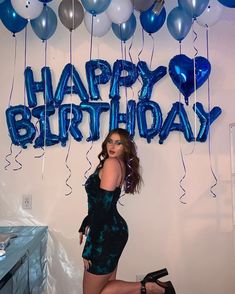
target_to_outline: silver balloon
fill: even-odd
[[[153,4],[156,0],[131,0],[135,9],[136,10],[141,12],[144,11],[148,10]]]
[[[84,11],[83,7],[79,1],[77,0],[62,0],[59,6],[58,12],[60,21],[61,21],[63,25],[71,31],[75,29],[82,23],[84,16]]]

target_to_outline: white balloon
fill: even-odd
[[[223,7],[218,1],[214,0],[210,0],[207,7],[204,11],[197,19],[198,24],[205,27],[210,27],[216,24],[219,20],[221,16],[223,9]]]
[[[26,19],[34,19],[38,17],[42,12],[43,8],[43,3],[37,0],[11,0],[12,5],[15,11],[21,16]]]
[[[96,16],[91,16],[93,15],[88,12],[85,12],[84,21],[85,26],[89,33],[92,33],[92,17],[93,17],[93,36],[97,37],[101,37],[103,36],[110,30],[112,23],[110,19],[105,12],[96,15]]]
[[[112,0],[106,11],[107,13],[107,14],[112,21],[113,23],[120,24],[126,22],[130,17],[134,9],[131,0]]]

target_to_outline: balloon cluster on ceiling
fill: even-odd
[[[58,12],[59,21],[70,31],[74,30],[84,21],[85,26],[89,33],[96,37],[103,37],[111,28],[116,37],[125,42],[134,35],[137,23],[135,11],[139,12],[139,19],[143,30],[150,34],[156,33],[163,26],[166,20],[168,29],[173,38],[180,42],[186,37],[191,28],[194,19],[202,26],[210,27],[215,24],[220,18],[223,6],[231,8],[235,8],[235,0],[178,0],[178,6],[174,8],[167,14],[164,5],[164,0],[80,0],[62,0],[59,5]],[[55,33],[57,26],[57,15],[53,9],[47,4],[53,0],[0,0],[0,17],[6,28],[14,34],[18,33],[26,27],[29,21],[33,30],[40,39],[44,41],[48,39]]]

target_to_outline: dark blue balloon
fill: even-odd
[[[0,5],[1,15],[1,19],[6,28],[14,34],[19,32],[24,29],[28,22],[29,21],[25,19],[21,17],[21,16],[17,14],[12,5],[10,0],[6,0]]]
[[[146,62],[140,61],[139,61],[137,65],[137,68],[140,75],[143,81],[141,90],[139,98],[141,100],[150,100],[153,88],[153,87],[162,77],[166,75],[167,71],[166,67],[162,66],[158,67],[154,70],[153,71],[149,70],[147,65]]]
[[[162,114],[161,110],[159,106],[156,102],[152,101],[142,101],[137,104],[137,119],[140,137],[146,138],[148,143],[151,143],[151,139],[153,139],[159,132],[161,128],[162,122]],[[148,127],[146,113],[150,111],[151,112],[153,121],[150,127]]]
[[[221,4],[227,7],[231,8],[235,8],[235,0],[218,0]]]
[[[29,108],[23,105],[16,105],[18,106],[13,106],[8,108],[6,111],[6,119],[8,127],[9,134],[11,138],[13,144],[20,146],[23,148],[27,148],[27,144],[31,144],[32,143],[36,133],[35,127],[34,126],[31,122],[31,114]],[[18,116],[21,116],[21,119],[18,119]]]
[[[83,137],[79,129],[78,128],[79,123],[82,121],[83,115],[80,106],[73,104],[64,104],[59,106],[59,135],[60,141],[62,146],[66,146],[66,141],[67,143],[69,133],[71,134],[76,141],[81,141]],[[69,115],[73,115],[73,117],[69,117]]]
[[[186,105],[188,105],[188,99],[191,94],[197,89],[202,86],[209,76],[211,71],[211,67],[210,63],[206,58],[199,56],[195,58],[195,72],[194,70],[194,60],[185,55],[181,54],[177,55],[170,60],[169,67],[169,73],[173,82],[179,90],[184,96]],[[196,85],[194,85],[194,80],[196,80]],[[196,74],[194,78],[194,73]]]
[[[45,5],[42,12],[37,18],[30,21],[31,25],[33,30],[40,39],[44,41],[49,39],[54,33],[56,31],[57,25],[57,17],[53,9],[46,5]]]
[[[131,17],[125,22],[121,24],[118,24],[112,23],[112,29],[114,33],[120,40],[125,42],[126,41],[133,36],[134,33],[136,29],[136,18],[134,14],[132,13]]]
[[[100,84],[106,84],[110,79],[112,73],[110,64],[107,61],[99,59],[97,60],[91,60],[87,62],[86,63],[86,74],[91,100],[98,100],[100,97],[101,99],[100,94],[98,86]],[[98,75],[95,74],[97,73],[95,73],[98,68],[102,72]]]
[[[210,126],[219,116],[222,112],[221,108],[216,106],[208,113],[205,111],[202,104],[198,102],[197,102],[193,105],[193,109],[197,115],[199,119],[200,123],[200,128],[197,136],[196,141],[203,142],[205,142],[207,139],[210,127]]]
[[[166,19],[166,11],[164,6],[159,14],[157,14],[153,9],[155,5],[154,3],[149,9],[140,13],[140,22],[144,30],[150,34],[157,32],[163,25]]]
[[[53,0],[38,0],[43,3],[48,3],[52,1]]]
[[[129,87],[130,87],[134,84],[138,77],[138,72],[136,66],[132,62],[125,60],[116,60],[113,66],[113,73],[111,78],[110,87],[110,93],[109,95],[111,99],[119,99],[120,97],[120,86]],[[123,71],[127,72],[128,74],[124,76],[121,75]]]
[[[174,103],[164,122],[161,130],[159,134],[159,143],[162,144],[166,139],[171,131],[178,131],[183,132],[185,139],[189,142],[193,141],[194,139],[193,133],[183,104],[179,102],[175,102],[177,103]],[[179,121],[179,123],[175,123],[175,120],[178,115]]]

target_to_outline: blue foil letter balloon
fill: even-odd
[[[28,102],[28,106],[31,108],[37,106],[37,98],[36,93],[41,92],[43,93],[44,100],[47,106],[48,105],[52,105],[53,103],[53,90],[52,85],[51,72],[49,67],[43,67],[41,70],[42,81],[40,82],[35,82],[34,79],[33,72],[31,68],[32,67],[27,67],[24,72],[25,78],[25,83]]]
[[[159,136],[160,140],[159,141],[160,144],[163,144],[164,141],[168,136],[171,131],[179,131],[183,132],[185,139],[189,142],[193,141],[194,139],[193,133],[183,104],[179,102],[175,102],[177,103],[174,103],[164,122],[161,130]],[[179,123],[174,122],[177,116],[179,117]]]
[[[190,95],[197,89],[203,85],[208,78],[210,74],[211,70],[211,66],[209,62],[206,58],[199,56],[195,58],[195,71],[194,70],[194,61],[185,55],[181,54],[177,55],[170,60],[169,67],[169,74],[172,80],[181,93],[184,95],[186,105],[188,105],[188,100]],[[196,85],[194,85],[194,80],[196,80]],[[194,78],[194,71],[196,76]]]
[[[111,107],[110,112],[110,122],[109,129],[110,131],[119,127],[119,123],[125,123],[126,125],[126,129],[129,133],[131,137],[133,137],[135,133],[135,124],[136,112],[135,110],[136,106],[136,102],[133,100],[129,100],[127,103],[126,113],[121,113],[119,112],[120,104],[119,100],[116,100],[112,99],[110,107]]]
[[[100,137],[100,132],[99,134],[100,128],[100,116],[102,112],[105,112],[109,110],[109,105],[108,103],[100,102],[92,102],[86,103],[82,102],[80,105],[80,106],[82,110],[88,112],[90,116],[90,137],[87,138],[87,141],[94,141],[99,139]]]
[[[111,80],[110,89],[110,93],[109,95],[111,99],[120,99],[120,86],[122,86],[129,87],[133,85],[137,79],[138,75],[137,69],[135,65],[131,62],[124,60],[118,60],[114,63],[113,68],[113,72]],[[122,76],[121,77],[122,71],[125,71],[129,74],[126,76]]]
[[[153,87],[160,79],[166,75],[167,71],[166,67],[162,66],[161,66],[157,68],[153,71],[149,70],[147,65],[146,62],[140,61],[139,61],[137,65],[137,68],[140,75],[143,81],[143,82],[139,99],[142,100],[148,100],[151,98]]]
[[[27,148],[26,144],[30,144],[32,143],[36,133],[35,127],[34,126],[31,122],[31,113],[28,107],[21,105],[16,105],[18,106],[13,106],[8,108],[6,111],[6,119],[10,136],[13,144],[20,146],[24,148]],[[21,118],[22,119],[16,119],[20,114]]]
[[[59,81],[55,94],[55,106],[58,107],[63,101],[65,95],[70,94],[76,94],[80,97],[83,102],[89,101],[89,97],[84,85],[79,75],[79,74],[73,65],[69,63],[64,68]],[[73,85],[68,85],[68,82],[70,78],[72,83],[73,81]]]
[[[89,89],[90,97],[91,95],[91,100],[97,100],[100,98],[100,94],[98,86],[100,84],[105,84],[110,80],[111,74],[111,68],[110,64],[107,61],[99,59],[97,60],[91,60],[87,62],[86,63],[86,75]],[[94,74],[98,68],[102,72],[98,75]]]
[[[150,143],[153,138],[158,134],[161,128],[162,122],[162,115],[161,110],[159,106],[156,102],[152,101],[142,101],[137,104],[137,119],[139,131],[140,136],[147,139],[147,142]],[[151,112],[153,121],[151,126],[152,127],[148,128],[147,123],[147,118],[146,116],[149,111]]]
[[[51,146],[58,143],[59,141],[59,137],[51,132],[50,124],[49,120],[49,116],[53,115],[55,112],[55,108],[52,106],[44,107],[46,106],[38,106],[32,110],[32,115],[37,118],[39,119],[40,129],[40,133],[39,137],[36,138],[35,142],[34,147],[37,148],[45,146]]]
[[[221,108],[216,106],[208,113],[206,112],[205,111],[202,104],[198,102],[193,105],[193,109],[197,115],[199,119],[200,123],[200,128],[197,136],[196,141],[203,142],[205,142],[207,139],[210,127],[210,126],[219,116],[222,112]]]
[[[62,146],[66,146],[66,143],[68,139],[68,137],[69,131],[73,137],[76,141],[81,141],[83,137],[79,129],[78,128],[79,123],[82,121],[83,115],[79,105],[72,104],[64,104],[60,106],[59,107],[59,135],[60,141]],[[73,117],[71,118],[67,117],[70,113],[70,116],[72,113]]]

